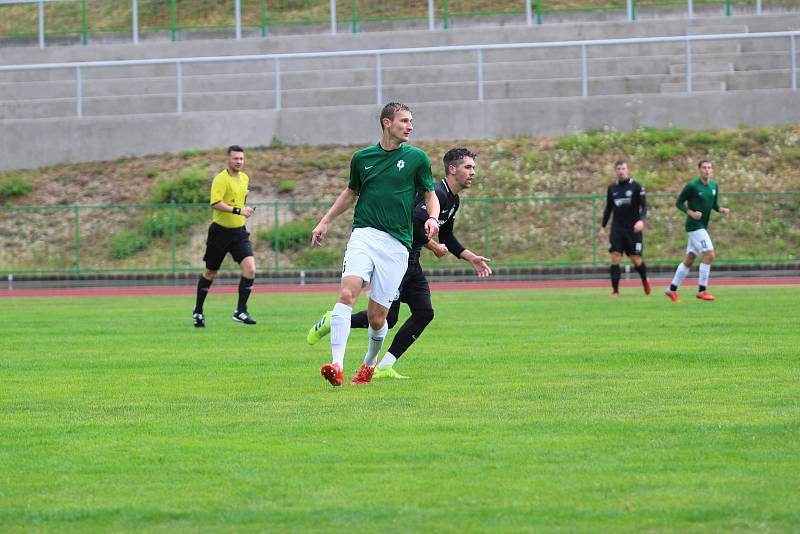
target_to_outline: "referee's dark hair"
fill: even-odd
[[[464,158],[469,157],[475,159],[477,155],[466,148],[455,148],[450,150],[444,155],[443,160],[444,165],[445,169],[445,174],[447,174],[447,170],[450,165],[458,165]]]
[[[244,149],[238,145],[230,145],[227,150],[227,154],[230,155],[232,151],[233,152],[239,152],[244,153]]]
[[[627,165],[627,161],[623,159],[619,159],[621,160],[617,160],[614,165],[615,168],[619,166],[624,164]]]

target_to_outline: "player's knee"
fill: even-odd
[[[434,311],[431,307],[427,309],[424,309],[414,312],[415,317],[419,320],[421,324],[426,325],[430,323],[434,318]]]
[[[255,279],[256,269],[254,265],[250,266],[243,266],[242,271],[242,275],[246,278],[251,279]]]
[[[354,305],[357,298],[357,293],[346,287],[340,288],[338,298],[338,302],[339,302],[351,307]]]
[[[704,253],[704,262],[707,263],[711,263],[715,258],[715,251],[713,250],[709,250]]]
[[[212,281],[215,279],[219,272],[220,271],[216,270],[205,269],[204,274],[203,272],[203,277],[210,281]]]

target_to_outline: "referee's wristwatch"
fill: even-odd
[[[233,207],[235,208],[232,208],[232,213],[235,215],[240,215],[241,213],[241,209],[237,207]]]

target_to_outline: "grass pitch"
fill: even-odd
[[[3,299],[0,315],[0,528],[4,532],[412,531],[573,532],[791,532],[800,528],[800,328],[800,287],[715,287],[716,303],[696,302],[688,284],[676,306],[657,292],[646,298],[639,289],[624,289],[619,300],[610,300],[605,289],[433,293],[437,318],[396,367],[413,379],[333,389],[319,376],[319,366],[329,360],[327,343],[308,348],[304,332],[334,300],[331,294],[254,294],[249,308],[260,324],[252,328],[230,321],[236,296],[211,293],[206,306],[208,328],[197,331],[190,325],[191,297]],[[365,331],[352,331],[346,364],[348,378],[356,371],[367,342]]]

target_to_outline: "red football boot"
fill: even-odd
[[[696,298],[699,299],[707,301],[712,301],[716,300],[715,297],[706,291],[702,291],[697,293]]]
[[[665,294],[672,302],[677,303],[679,302],[679,298],[677,292],[666,289]]]
[[[333,364],[329,363],[322,366],[321,370],[321,374],[331,385],[336,386],[341,386],[344,381],[344,377],[342,368],[337,364]]]
[[[651,294],[651,286],[648,280],[643,280],[642,282],[644,293],[648,295]]]
[[[357,374],[351,379],[351,384],[357,385],[362,384],[369,384],[371,381],[374,372],[374,368],[368,366],[362,363],[362,365]]]

